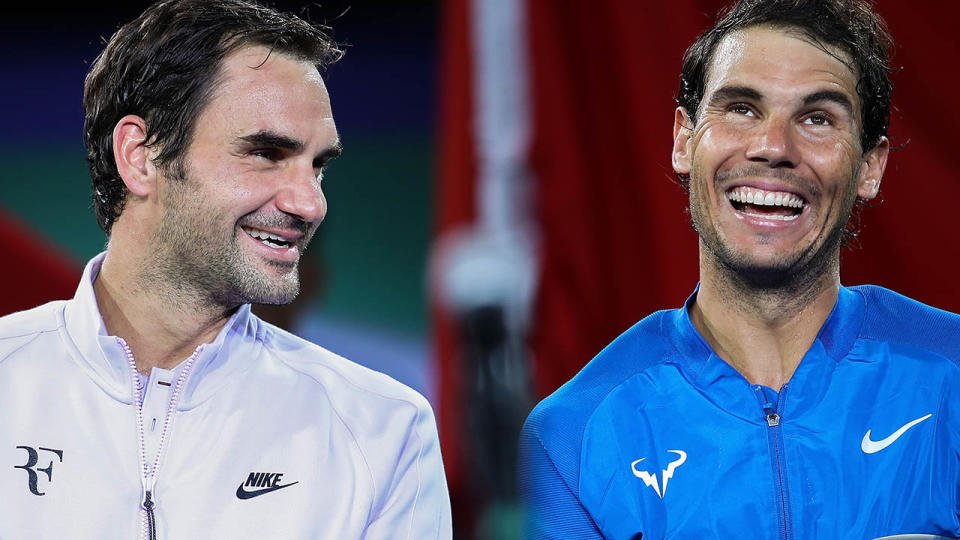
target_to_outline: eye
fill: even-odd
[[[247,155],[272,161],[277,161],[281,160],[283,156],[279,150],[275,148],[257,148],[247,152]]]
[[[828,126],[832,125],[832,120],[829,115],[823,113],[817,112],[819,113],[813,113],[805,117],[803,121],[804,124],[819,126]]]
[[[755,116],[754,112],[747,104],[743,103],[735,103],[728,108],[729,111],[735,114],[747,116]]]

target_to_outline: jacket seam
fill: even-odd
[[[30,344],[43,334],[56,331],[57,330],[47,330],[43,331],[35,332],[33,336],[29,339],[4,355],[0,359],[0,363],[2,363],[10,357],[22,349]],[[29,333],[25,333],[18,336],[9,336],[10,338],[17,337],[21,337],[29,335]],[[6,338],[0,338],[1,339],[8,339]]]
[[[577,489],[577,495],[579,498],[579,487],[582,482],[582,465],[581,467],[583,441],[587,428],[597,411],[610,396],[610,394],[626,383],[649,369],[665,364],[667,360],[676,357],[678,353],[675,349],[675,354],[671,354],[662,358],[658,361],[644,367],[626,377],[616,384],[610,387],[597,402],[585,419],[580,435],[578,452]],[[663,334],[661,326],[661,331],[660,338],[665,341],[670,342]]]
[[[576,490],[574,490],[557,468],[556,464],[538,433],[535,437],[538,444],[541,448],[551,468],[566,487],[569,492],[575,496],[585,515],[587,515],[593,525],[596,532],[600,532],[599,526],[591,513],[583,505],[579,487],[582,468],[580,463],[580,459],[582,452],[582,437],[580,447],[577,452],[578,458],[578,469],[577,473],[578,479],[578,485]]]
[[[373,488],[373,492],[377,493],[377,482],[371,466],[363,447],[350,425],[345,421],[343,416],[328,393],[324,393],[331,408],[341,425],[346,429],[359,452],[371,481]],[[321,386],[325,388],[324,384],[312,375],[296,369],[289,365],[280,355],[275,355],[282,362],[298,372],[306,376]],[[374,501],[371,499],[367,514],[369,523],[373,512],[373,507]]]
[[[393,401],[397,401],[413,407],[416,413],[415,422],[420,419],[420,408],[412,401],[382,394],[371,389],[361,386],[350,378],[323,363],[316,363],[317,366],[331,373],[359,390]],[[360,453],[372,481],[374,494],[377,494],[377,481],[363,447],[356,435],[327,393],[328,401],[341,424],[347,429]],[[274,355],[282,362],[296,372],[306,376],[322,387],[326,388],[325,384],[313,375],[293,365],[280,355]],[[382,512],[374,516],[373,510],[375,499],[371,499],[370,507],[368,511],[368,523],[371,523],[381,516]],[[423,446],[421,442],[417,461],[418,473],[418,483],[417,500],[419,499],[420,489],[419,458],[422,454]],[[414,431],[417,425],[414,423]]]
[[[410,521],[408,527],[408,531],[407,538],[412,538],[414,519],[421,492],[422,484],[421,463],[421,459],[423,451],[423,444],[420,438],[417,428],[419,424],[420,416],[421,412],[418,407],[413,424],[413,431],[418,443],[418,449],[415,463],[417,475],[417,490],[414,499],[412,511],[410,513]],[[379,518],[383,511],[380,512]]]
[[[946,390],[941,387],[940,395],[938,401],[937,410],[936,408],[937,416],[936,421],[938,426],[943,425],[944,429],[949,429],[949,425],[941,424],[941,418],[943,418],[943,411],[945,407],[946,400],[945,398]],[[952,489],[953,503],[953,508],[960,508],[959,502],[957,498],[960,493],[960,489]]]
[[[873,343],[877,343],[891,345],[896,345],[918,350],[923,351],[940,359],[946,360],[952,363],[955,367],[960,368],[960,358],[953,358],[941,352],[931,349],[915,345],[908,342],[900,341],[894,341],[886,338],[861,335],[857,339],[856,341],[868,341]],[[849,350],[848,353],[841,358],[844,359],[849,355]]]

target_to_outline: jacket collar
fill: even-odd
[[[864,320],[865,303],[861,294],[841,286],[833,309],[821,328],[814,342],[801,361],[781,396],[783,407],[781,414],[787,420],[800,414],[818,403],[828,388],[834,368],[853,348]],[[715,353],[695,328],[689,316],[689,310],[696,298],[699,285],[681,309],[675,310],[667,324],[672,326],[669,333],[678,337],[673,341],[678,353],[676,361],[683,375],[709,399],[725,410],[754,422],[763,421],[756,390],[742,375]]]
[[[125,350],[116,337],[107,333],[94,293],[93,284],[99,273],[105,254],[101,253],[92,259],[86,266],[74,298],[67,302],[63,315],[65,336],[73,346],[73,355],[95,383],[115,399],[125,403],[133,403],[136,383]],[[182,391],[178,409],[185,410],[196,406],[229,381],[233,373],[246,370],[258,356],[263,343],[265,328],[261,321],[250,312],[250,306],[246,303],[234,313],[211,343],[202,345]]]

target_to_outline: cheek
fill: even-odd
[[[845,188],[854,182],[860,162],[859,145],[851,143],[843,138],[824,144],[816,144],[806,152],[808,162],[821,181],[823,188],[828,191],[836,191]]]
[[[238,213],[246,214],[254,211],[269,201],[274,192],[270,188],[270,180],[255,174],[245,174],[237,177],[233,180],[224,179],[219,195],[219,205],[229,215]]]
[[[700,167],[716,167],[738,153],[738,149],[743,146],[743,135],[742,130],[726,122],[708,119],[697,126],[691,142],[694,160],[699,162]]]

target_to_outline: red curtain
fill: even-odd
[[[475,216],[476,149],[473,134],[472,82],[468,0],[445,1],[441,21],[439,56],[440,87],[438,93],[438,124],[435,203],[435,238],[462,225],[472,223]],[[464,387],[457,354],[458,338],[455,323],[435,294],[431,294],[431,317],[437,359],[436,382],[439,407],[436,413],[443,457],[453,506],[453,522],[458,528],[471,521],[471,494],[462,477],[464,449],[460,432],[461,413],[464,409],[459,389]]]

